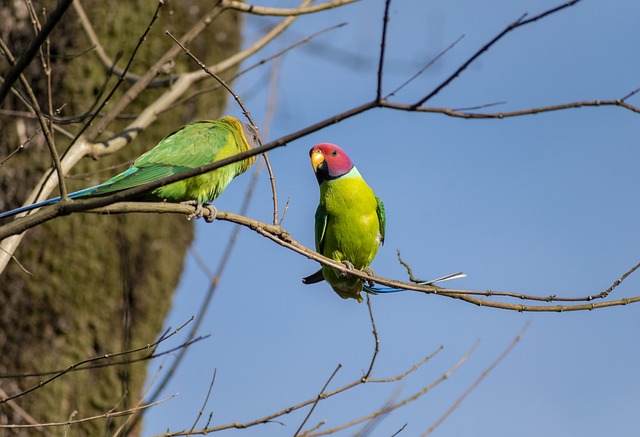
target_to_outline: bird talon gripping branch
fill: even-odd
[[[214,222],[217,216],[217,208],[213,205],[205,205],[204,208],[209,210],[209,215],[204,216],[204,220],[208,223],[210,223]]]

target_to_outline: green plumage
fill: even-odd
[[[315,230],[316,250],[326,256],[340,262],[348,261],[358,270],[368,269],[376,254],[379,247],[384,241],[386,220],[384,206],[361,176],[354,166],[348,173],[335,179],[323,181],[320,185],[320,203],[315,214]],[[322,276],[342,298],[353,298],[361,302],[362,281],[354,276],[344,275],[334,269],[322,266]]]
[[[123,190],[220,160],[248,150],[250,146],[243,132],[243,125],[234,117],[228,116],[214,121],[199,121],[186,125],[162,140],[152,149],[136,159],[128,170],[88,191],[86,195],[100,195]],[[152,190],[152,194],[159,198],[174,202],[195,201],[199,204],[211,202],[221,194],[234,177],[246,171],[255,161],[255,156],[200,175],[177,182]],[[254,145],[256,139],[250,139]]]
[[[254,127],[231,116],[227,116],[213,121],[200,121],[188,124],[166,137],[153,148],[135,160],[129,169],[98,185],[69,194],[71,199],[101,196],[139,186],[152,181],[218,161],[248,150],[258,145],[258,132]],[[196,204],[196,212],[189,217],[202,217],[202,205],[214,201],[235,177],[244,172],[256,161],[254,156],[209,172],[157,188],[150,192],[136,197],[141,200],[164,200],[174,202],[187,202]],[[0,213],[0,219],[28,211],[60,201],[60,196],[12,210]]]

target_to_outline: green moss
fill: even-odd
[[[63,369],[80,360],[123,350],[153,342],[159,334],[171,303],[171,296],[180,276],[186,251],[193,238],[193,225],[182,217],[153,215],[104,216],[77,214],[54,220],[29,232],[16,253],[17,258],[34,276],[29,276],[12,262],[0,279],[0,373],[19,373]],[[137,403],[146,374],[145,363],[72,372],[19,400],[19,405],[38,421],[65,421],[77,410],[76,418],[105,413],[113,408],[122,409]],[[87,112],[106,78],[106,72],[93,53],[85,51],[91,45],[81,31],[74,11],[70,9],[52,36],[52,50],[56,55],[54,67],[54,107],[65,105],[62,116],[67,117]],[[162,114],[157,122],[119,153],[96,161],[88,159],[78,165],[73,172],[93,174],[89,179],[69,180],[69,189],[74,190],[103,180],[123,169],[106,173],[97,171],[132,159],[153,146],[170,131],[195,118],[211,118],[221,114],[225,94],[206,95]],[[123,67],[149,22],[157,2],[82,1],[107,52],[113,59],[121,49],[124,55],[117,66]],[[135,59],[132,72],[142,75],[172,44],[164,29],[181,36],[211,6],[211,2],[202,0],[195,2],[172,2],[163,8],[162,14]],[[25,151],[9,161],[0,171],[0,210],[18,206],[51,162],[45,145],[37,138]],[[237,51],[240,43],[238,16],[226,14],[192,44],[193,51],[210,63]],[[36,128],[32,121],[3,116],[0,120],[1,156],[6,156],[20,143],[19,124],[25,125],[29,136]],[[28,42],[29,26],[16,18],[3,23],[2,36],[18,51]],[[124,419],[112,419],[84,423],[71,428],[69,435],[101,435],[120,426]],[[42,101],[46,101],[45,82],[37,61],[25,73]],[[37,383],[41,378],[1,379],[0,385],[9,395]],[[136,114],[162,93],[164,89],[149,89],[127,108],[127,114]],[[0,420],[4,423],[24,423],[12,410],[0,407]],[[176,71],[194,69],[193,65],[184,55],[177,58]],[[117,120],[107,129],[118,133],[130,120]],[[227,35],[224,46],[212,44],[218,31]],[[10,98],[4,107],[25,110],[15,98]],[[35,10],[55,7],[55,2],[35,2]],[[62,152],[68,145],[67,137],[58,136],[57,145]],[[125,83],[111,101],[116,101],[130,85]],[[74,133],[81,125],[63,125]],[[8,11],[20,1],[2,6]],[[212,86],[211,82],[197,86]]]

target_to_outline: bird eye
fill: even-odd
[[[338,153],[336,149],[334,149],[333,151],[332,149],[331,155],[333,156],[337,156],[337,152]]]

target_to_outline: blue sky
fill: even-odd
[[[387,239],[372,266],[380,276],[407,279],[395,256],[398,248],[419,277],[431,278],[462,270],[470,276],[446,285],[473,290],[496,290],[539,295],[578,296],[600,293],[640,260],[638,186],[640,115],[615,107],[577,109],[501,120],[462,120],[442,115],[373,110],[324,129],[269,154],[276,175],[281,208],[291,199],[283,225],[300,243],[313,247],[313,218],[319,191],[308,159],[309,147],[323,141],[342,145],[387,209]],[[504,350],[526,323],[532,323],[522,340],[433,434],[441,436],[631,435],[638,430],[640,398],[640,317],[636,305],[573,313],[518,313],[479,307],[448,298],[408,292],[373,297],[373,310],[380,338],[380,350],[373,378],[396,376],[443,345],[443,351],[401,383],[362,386],[319,404],[307,427],[326,419],[328,429],[379,409],[394,395],[400,400],[441,377],[479,341],[477,349],[453,375],[422,398],[385,417],[371,435],[391,435],[407,424],[401,435],[414,436],[426,431]],[[316,270],[317,265],[244,228],[199,333],[211,337],[192,346],[164,395],[179,395],[147,412],[144,436],[190,427],[202,405],[215,368],[216,382],[204,415],[213,410],[213,425],[253,420],[315,396],[339,362],[343,365],[329,387],[334,389],[363,375],[374,347],[366,304],[342,300],[325,284],[304,287],[299,279]],[[640,2],[587,1],[508,35],[431,101],[428,106],[462,108],[504,102],[485,111],[506,111],[576,101],[620,98],[640,86],[639,28]],[[384,1],[366,1],[301,19],[267,53],[272,53],[316,31],[343,22],[349,23],[286,55],[279,65],[274,117],[269,139],[278,138],[373,98]],[[535,14],[561,3],[549,1],[435,1],[405,0],[392,3],[384,89],[390,92],[463,34],[461,41],[394,99],[405,103],[428,93],[472,54],[523,13]],[[166,326],[178,327],[196,313],[208,287],[208,279],[190,256]],[[198,223],[194,249],[214,271],[233,228],[228,222]],[[233,85],[260,125],[265,118],[268,97],[267,66]],[[293,435],[308,409],[271,423],[235,433],[246,436]],[[262,173],[248,215],[267,222],[272,218],[269,178]],[[216,202],[217,208],[238,213],[250,176],[239,176]],[[248,17],[245,30],[248,44],[276,19]],[[632,276],[611,294],[613,299],[638,295],[639,278]],[[357,426],[338,435],[351,435],[361,428]],[[228,113],[241,114],[232,101]],[[640,95],[628,101],[640,106]],[[268,56],[261,53],[246,65]]]

